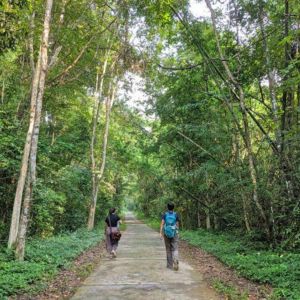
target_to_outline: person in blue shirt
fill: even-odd
[[[178,250],[178,234],[180,219],[179,215],[174,211],[174,203],[168,203],[167,208],[168,210],[162,215],[160,229],[160,237],[164,239],[166,249],[167,261],[167,268],[172,269],[177,271],[179,269]]]

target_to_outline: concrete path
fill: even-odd
[[[103,259],[98,267],[85,281],[72,298],[74,300],[103,300],[189,300],[193,299],[202,300],[216,300],[220,298],[206,285],[199,273],[193,270],[191,266],[183,261],[180,261],[178,272],[166,268],[166,255],[164,246],[164,242],[159,239],[159,234],[144,224],[136,220],[131,214],[126,217],[127,229],[124,233],[120,242],[118,252],[118,257],[115,259]]]

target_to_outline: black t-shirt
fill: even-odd
[[[120,220],[119,216],[115,214],[110,214],[112,215],[107,216],[105,220],[106,223],[109,227],[110,225],[108,217],[109,219],[110,217],[111,227],[117,227],[118,223],[119,219]]]

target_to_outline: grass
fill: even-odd
[[[300,254],[298,253],[279,251],[272,251],[257,247],[257,243],[251,242],[247,239],[230,233],[221,233],[208,231],[203,229],[194,231],[180,231],[180,238],[195,246],[200,248],[212,254],[225,264],[233,268],[241,275],[255,282],[266,284],[270,284],[274,289],[272,299],[277,299],[300,300]],[[216,282],[215,287],[231,299],[241,299],[231,287],[225,285],[221,282]],[[159,229],[160,220],[156,219],[146,218],[137,212],[137,216],[144,221],[155,230]]]
[[[230,234],[210,232],[201,229],[196,231],[185,231],[181,232],[181,238],[193,245],[201,248],[217,257],[222,262],[238,271],[238,273],[245,277],[257,282],[271,284],[274,288],[273,299],[279,299],[300,300],[300,254],[296,253],[264,250],[258,250],[245,239]]]
[[[42,290],[47,286],[47,282],[52,278],[63,268],[68,268],[73,260],[83,252],[96,244],[103,239],[103,230],[98,228],[93,231],[89,231],[85,229],[80,229],[73,233],[57,236],[47,239],[37,239],[27,242],[25,262],[18,262],[13,260],[13,253],[5,248],[0,248],[0,299],[6,299],[12,295],[28,293],[34,294]]]

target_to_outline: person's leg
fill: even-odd
[[[111,241],[110,234],[106,234],[106,249],[109,254],[111,254],[112,248],[112,247]]]
[[[118,241],[114,240],[111,241],[112,250],[111,252],[113,257],[116,257],[116,252],[118,245]],[[113,233],[116,233],[118,230],[118,228],[116,227],[112,227],[111,229]]]
[[[178,235],[177,235],[172,239],[171,240],[171,244],[172,261],[174,270],[178,270],[179,266],[178,253]]]
[[[115,258],[117,254],[118,241],[113,241],[112,246],[112,254]]]
[[[165,245],[166,249],[167,261],[167,268],[172,268],[173,266],[172,254],[171,247],[171,239],[170,239],[165,236],[164,237]]]
[[[109,228],[107,228],[106,233],[106,249],[109,254],[111,254],[112,248],[112,243],[110,235],[110,231]]]

